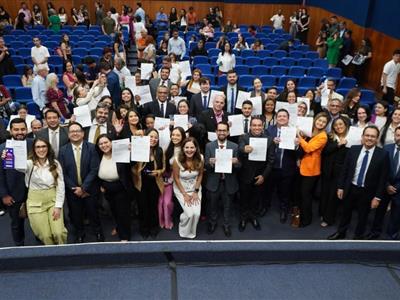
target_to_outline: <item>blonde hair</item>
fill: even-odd
[[[55,88],[56,84],[55,81],[59,79],[58,78],[57,74],[53,73],[50,73],[46,78],[46,82],[47,88]]]

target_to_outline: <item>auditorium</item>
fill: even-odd
[[[399,0],[250,0],[192,1],[149,0],[126,1],[44,0],[10,1],[0,0],[0,293],[4,299],[328,299],[396,299],[400,293],[400,38]]]

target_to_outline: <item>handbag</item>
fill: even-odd
[[[26,207],[26,202],[23,202],[20,208],[19,213],[19,218],[20,218],[24,219],[28,217],[27,206]],[[28,191],[29,189],[30,183],[32,175],[34,168],[34,166],[33,166],[29,177],[28,184]]]

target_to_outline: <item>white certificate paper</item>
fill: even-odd
[[[326,107],[328,103],[329,99],[330,91],[331,93],[330,89],[323,89],[321,92],[321,105],[322,107]]]
[[[141,63],[141,79],[144,80],[149,80],[151,76],[153,69],[153,64],[151,63]]]
[[[145,104],[153,101],[151,94],[149,85],[144,85],[146,86],[136,86],[135,90],[133,91],[134,95],[136,95],[140,96],[140,104],[143,105]]]
[[[74,114],[76,117],[76,122],[80,123],[83,127],[90,127],[92,124],[90,109],[88,105],[82,105],[84,106],[79,106],[74,108]]]
[[[248,99],[252,102],[253,106],[252,115],[254,116],[263,114],[262,113],[262,101],[261,96],[256,96],[258,97],[253,97]]]
[[[179,64],[180,71],[181,69],[181,74],[182,80],[185,80],[187,77],[192,76],[190,63],[189,60],[185,60],[187,61],[181,61],[177,64]]]
[[[174,127],[182,127],[186,132],[188,129],[188,115],[174,115]]]
[[[136,87],[136,81],[135,76],[125,76],[124,81],[124,86],[125,88],[129,88],[132,92],[133,93]]]
[[[6,148],[12,148],[14,153],[14,168],[18,170],[26,170],[27,164],[27,144],[26,140],[21,141],[17,140],[6,140]]]
[[[248,159],[251,161],[266,161],[268,143],[268,139],[266,138],[250,138],[249,141],[249,145],[253,148],[252,152],[248,154]]]
[[[148,136],[132,136],[131,139],[131,159],[132,161],[143,162],[149,162],[150,154],[150,137]]]
[[[313,118],[311,117],[297,117],[297,128],[301,131],[307,136],[310,137],[312,136]]]
[[[215,173],[232,173],[232,164],[233,150],[231,149],[216,149],[215,152],[215,160],[216,158],[215,165]]]
[[[167,118],[156,117],[155,120],[154,124],[154,128],[158,130],[161,130],[165,128],[168,128],[170,124],[170,120],[171,119]]]
[[[130,139],[126,137],[126,139],[117,140],[113,140],[112,143],[112,161],[116,163],[129,163],[130,161],[130,151],[129,147],[130,143]]]
[[[347,142],[346,147],[350,148],[351,146],[356,145],[361,145],[361,138],[363,130],[363,128],[356,127],[354,126],[350,126],[348,133],[346,137]]]
[[[159,135],[159,145],[164,151],[167,149],[170,142],[170,130],[168,125],[167,127],[163,129],[158,131]]]
[[[211,141],[215,141],[217,138],[217,134],[214,132],[208,132],[208,140]]]
[[[246,92],[239,90],[238,93],[236,103],[236,108],[241,109],[242,107],[243,102],[250,99],[251,92]]]
[[[213,108],[213,105],[215,97],[219,95],[224,95],[224,92],[223,91],[211,90],[209,104],[209,108]]]
[[[295,150],[295,143],[296,133],[297,129],[293,127],[281,127],[281,131],[279,147],[281,149]]]
[[[232,115],[228,116],[228,123],[229,121],[231,125],[230,128],[230,136],[239,136],[244,134],[244,127],[243,120],[243,116],[242,114],[238,114],[236,115]]]
[[[297,115],[298,107],[298,103],[288,104],[290,103],[277,101],[276,104],[275,110],[276,112],[280,110],[280,109],[284,109],[288,111],[289,115],[289,126],[296,126],[297,122]]]

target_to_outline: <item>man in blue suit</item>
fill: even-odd
[[[223,228],[225,236],[230,237],[231,235],[230,220],[233,198],[239,187],[237,179],[237,172],[240,167],[240,163],[238,159],[238,145],[232,142],[227,140],[229,133],[229,124],[226,122],[220,122],[217,126],[216,135],[217,133],[217,140],[211,142],[206,145],[205,158],[205,167],[207,171],[207,179],[206,186],[208,194],[207,194],[209,202],[209,217],[208,234],[212,234],[215,230],[217,225],[219,201],[222,201],[223,207],[224,224]],[[232,173],[229,174],[215,173],[215,155],[217,149],[232,149]]]
[[[98,242],[104,241],[104,237],[101,226],[97,208],[97,198],[99,191],[99,187],[97,177],[99,166],[99,157],[94,145],[84,140],[84,130],[80,123],[71,123],[68,127],[68,134],[70,142],[62,147],[59,154],[59,160],[63,169],[66,193],[66,197],[70,212],[70,219],[76,231],[76,242],[83,243],[85,235],[84,230],[84,212],[86,212]]]
[[[23,246],[25,237],[24,226],[24,219],[19,217],[19,212],[22,204],[26,201],[27,193],[27,189],[25,185],[25,173],[14,169],[4,169],[1,166],[0,171],[0,197],[4,206],[6,206],[11,218],[11,229],[14,242],[16,246]],[[27,125],[24,119],[16,118],[10,122],[10,131],[12,139],[21,141],[26,140],[27,132]],[[28,139],[27,143],[28,153],[31,149],[32,145],[32,140]],[[0,144],[0,154],[5,149],[6,143]]]
[[[363,239],[369,213],[371,209],[377,208],[384,196],[385,187],[389,162],[388,156],[386,151],[376,146],[378,141],[379,133],[379,129],[375,126],[371,125],[366,127],[363,131],[362,138],[362,145],[352,146],[347,153],[342,173],[339,179],[337,194],[338,198],[343,201],[343,214],[337,232],[328,237],[329,240],[334,240],[346,238],[346,233],[351,222],[352,211],[355,206],[358,211],[358,222],[355,230],[354,239]]]
[[[276,115],[276,125],[269,127],[267,131],[273,140],[276,146],[275,149],[275,158],[273,168],[267,186],[266,200],[265,207],[261,210],[266,212],[269,209],[274,191],[276,189],[280,205],[280,222],[284,224],[287,220],[291,190],[294,186],[294,180],[296,172],[296,162],[297,156],[295,150],[279,149],[281,127],[289,126],[289,115],[288,111],[284,109],[280,109]]]
[[[118,107],[120,103],[121,91],[118,75],[112,70],[110,65],[107,63],[101,63],[99,67],[101,73],[105,74],[107,77],[107,87],[110,93],[113,102],[114,108]]]

